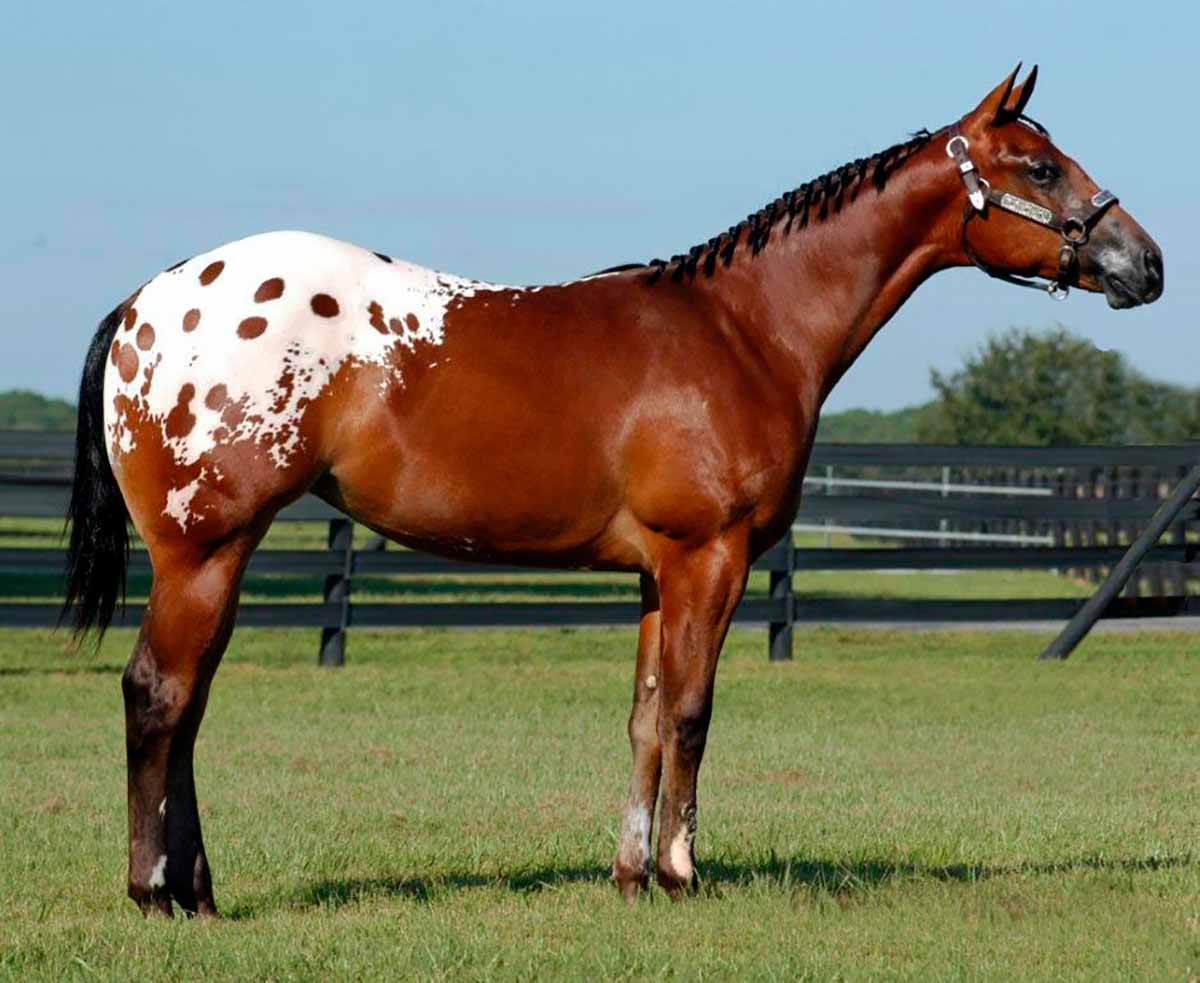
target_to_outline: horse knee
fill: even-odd
[[[657,722],[657,705],[655,701],[647,700],[636,700],[627,723],[627,733],[631,744],[634,748],[647,744],[654,744],[658,743]]]
[[[706,742],[707,732],[711,716],[711,702],[707,698],[696,696],[682,698],[669,711],[662,714],[659,722],[660,738],[685,754],[702,754]]]

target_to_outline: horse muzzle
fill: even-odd
[[[1117,309],[1125,309],[1152,303],[1161,296],[1164,288],[1163,260],[1161,251],[1154,243],[1140,243],[1128,249],[1102,249],[1097,259],[1097,277],[1110,307]]]

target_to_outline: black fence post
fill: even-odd
[[[350,584],[353,562],[353,540],[354,528],[351,519],[337,518],[329,521],[328,546],[341,562],[341,571],[326,575],[323,591],[323,603],[340,605],[340,613],[338,625],[322,627],[319,655],[319,665],[335,667],[344,665],[347,627],[349,618]]]
[[[772,662],[792,661],[793,655],[793,629],[795,618],[795,600],[793,586],[793,574],[795,570],[795,548],[791,529],[774,549],[783,551],[784,563],[782,569],[770,569],[769,574],[769,600],[774,601],[783,601],[783,621],[769,621],[769,657]]]

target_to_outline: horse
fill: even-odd
[[[696,889],[697,777],[706,744],[718,657],[753,560],[790,531],[823,400],[873,337],[926,278],[946,268],[970,266],[1022,285],[1102,292],[1113,309],[1151,303],[1163,290],[1162,252],[1146,232],[1025,114],[1038,70],[1018,83],[1020,65],[964,117],[808,181],[688,252],[545,286],[512,287],[447,275],[319,235],[287,231],[251,236],[179,263],[150,279],[102,320],[88,349],[80,387],[64,613],[79,634],[106,629],[123,593],[131,524],[148,547],[153,585],[123,681],[128,772],[128,894],[144,913],[217,913],[196,800],[192,753],[213,677],[231,635],[246,563],[279,510],[309,492],[403,546],[471,560],[637,572],[641,603],[629,738],[634,762],[611,877],[629,901],[649,889],[651,877],[675,899]],[[657,849],[650,850],[657,804]]]

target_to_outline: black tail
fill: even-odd
[[[74,632],[77,637],[96,627],[101,637],[112,619],[119,599],[124,602],[129,551],[129,516],[108,459],[104,421],[104,377],[109,350],[124,313],[123,304],[101,321],[87,353],[79,390],[73,486],[67,519],[70,528],[65,599],[59,621],[60,625],[74,608]]]

